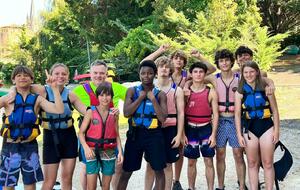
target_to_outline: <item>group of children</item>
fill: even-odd
[[[259,70],[257,63],[252,61],[253,53],[248,47],[240,46],[234,54],[225,48],[215,53],[215,63],[220,72],[216,74],[212,74],[216,69],[196,49],[190,53],[197,60],[189,66],[189,71],[183,70],[187,63],[187,57],[182,51],[176,51],[169,56],[161,56],[169,49],[169,45],[162,45],[159,49],[144,59],[139,66],[139,75],[141,84],[127,89],[118,83],[105,82],[108,67],[103,61],[97,60],[90,67],[91,81],[77,87],[71,92],[65,87],[69,78],[69,70],[63,63],[54,64],[50,70],[50,74],[46,73],[47,78],[45,86],[33,84],[33,72],[25,66],[17,66],[14,70],[11,78],[15,86],[8,95],[0,98],[0,107],[6,109],[0,134],[4,139],[1,153],[0,174],[0,185],[7,189],[13,189],[17,184],[20,170],[22,174],[25,189],[35,189],[35,183],[44,180],[42,189],[53,189],[57,176],[59,166],[61,165],[62,189],[72,189],[72,179],[78,152],[78,143],[71,113],[75,107],[84,117],[80,122],[79,139],[79,158],[82,163],[81,180],[82,189],[96,189],[99,170],[102,174],[101,185],[104,190],[111,188],[121,190],[126,188],[132,173],[140,169],[143,157],[147,162],[145,185],[145,190],[182,189],[179,180],[184,157],[188,158],[188,188],[194,190],[197,173],[196,163],[201,154],[204,159],[207,189],[214,189],[215,168],[212,160],[216,153],[218,184],[216,190],[225,189],[224,181],[225,171],[225,157],[227,141],[232,148],[236,167],[237,179],[240,189],[248,189],[245,183],[246,169],[243,155],[246,151],[250,189],[258,189],[258,173],[261,161],[264,168],[266,189],[272,189],[274,181],[273,152],[275,145],[279,138],[279,116],[274,91],[273,81],[267,78],[265,73]],[[124,116],[128,118],[129,127],[124,150],[122,149],[118,126],[119,110],[116,108],[120,99],[124,100]],[[36,137],[40,134],[39,125],[43,127],[43,174],[40,165]],[[235,60],[239,65],[239,69],[233,70]]]

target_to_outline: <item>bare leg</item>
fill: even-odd
[[[117,189],[117,186],[121,175],[122,169],[122,164],[117,164],[117,159],[115,165],[116,166],[115,171],[115,173],[112,177],[111,186],[112,184],[112,189],[115,190]]]
[[[205,158],[204,157],[205,168],[206,178],[207,182],[208,190],[213,190],[214,184],[214,171],[213,158],[207,158],[209,157]]]
[[[97,174],[88,174],[86,178],[87,180],[87,190],[96,190],[97,186]]]
[[[80,177],[80,181],[82,189],[83,190],[87,190],[87,181],[86,168],[86,164],[85,164],[81,162],[81,168]]]
[[[164,190],[165,188],[165,177],[164,170],[158,170],[160,171],[155,171],[155,190]]]
[[[76,159],[74,158],[72,159],[62,159],[61,163],[62,169],[61,173],[62,189],[67,190],[72,190],[72,182],[73,174],[75,167]]]
[[[273,128],[271,128],[263,134],[260,138],[259,140],[262,164],[264,169],[264,176],[266,187],[265,189],[268,190],[272,190],[274,185],[274,179],[275,175],[273,163],[274,154],[274,150],[275,146],[272,142],[273,134]]]
[[[183,154],[183,147],[181,144],[179,147],[179,160],[176,162],[175,162],[174,166],[175,164],[175,173],[174,171],[175,175],[175,181],[179,181],[180,179],[181,172],[183,164],[183,159],[184,161]]]
[[[44,172],[43,170],[44,176],[44,181],[42,185],[42,190],[52,190],[55,184],[57,178],[57,174],[59,166],[59,163],[54,163],[56,164],[44,164],[43,166]]]
[[[240,190],[244,190],[245,188],[245,183],[246,171],[246,167],[243,154],[244,149],[242,148],[233,148],[233,154],[235,162],[237,176],[240,186]]]
[[[153,170],[148,162],[147,162],[146,166],[145,177],[145,188],[143,189],[148,190],[152,190],[154,182],[155,174],[154,170]]]
[[[36,183],[28,185],[24,185],[24,189],[27,190],[35,190],[36,188]]]
[[[195,184],[197,172],[196,163],[197,163],[197,159],[188,159],[188,184],[190,189],[194,190],[195,188]]]
[[[259,176],[258,176],[260,164],[259,145],[258,139],[255,135],[250,132],[249,133],[251,140],[248,139],[248,135],[244,133],[244,137],[246,142],[246,149],[245,147],[247,157],[248,169],[249,180],[250,188],[252,190],[257,190],[258,188],[258,184]]]
[[[110,189],[110,185],[112,178],[112,176],[102,175],[102,190],[109,190]]]
[[[118,185],[117,186],[117,190],[126,190],[128,183],[129,180],[133,172],[128,172],[122,171],[119,181]]]
[[[165,190],[171,190],[172,186],[172,182],[173,174],[172,164],[168,163],[167,162],[167,166],[164,170],[165,176]]]
[[[224,187],[224,179],[226,167],[225,159],[226,155],[226,147],[222,148],[217,148],[216,151],[216,165],[217,169],[218,183],[218,187],[221,189],[225,188]]]

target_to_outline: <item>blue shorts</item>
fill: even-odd
[[[24,185],[28,185],[33,184],[39,181],[43,181],[43,175],[42,170],[40,164],[38,150],[38,145],[36,140],[26,143],[4,143],[2,149],[1,153],[0,176],[0,186],[5,186],[10,187],[17,186],[20,170],[22,174],[22,178]]]
[[[214,148],[210,148],[208,143],[207,142],[209,138],[212,133],[212,128],[211,124],[207,124],[207,125],[199,127],[195,127],[187,125],[185,129],[185,131],[188,141],[188,145],[184,147],[184,156],[191,159],[196,159],[200,157],[200,151],[202,155],[204,157],[214,157],[215,153],[215,149]]]
[[[216,144],[217,148],[225,148],[228,140],[230,146],[233,148],[240,148],[240,147],[237,136],[235,125],[234,117],[220,117],[219,120],[219,125],[217,131],[216,140]]]

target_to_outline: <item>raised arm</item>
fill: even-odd
[[[198,50],[195,49],[191,51],[191,56],[197,59],[202,62],[206,65],[208,69],[206,75],[208,75],[216,71],[216,68],[210,63],[209,62]]]
[[[80,115],[85,115],[86,111],[86,107],[80,100],[73,92],[70,92],[69,94],[69,98],[72,105],[74,105],[75,109],[79,112],[82,114]]]
[[[161,45],[156,51],[144,58],[141,62],[145,61],[146,60],[151,60],[153,61],[165,52],[170,48],[170,45],[168,44],[163,44],[165,45]]]
[[[49,75],[47,71],[46,70],[47,82],[47,83],[51,88],[53,92],[54,96],[54,103],[52,103],[48,101],[44,98],[40,96],[38,97],[37,101],[42,109],[46,112],[58,114],[62,114],[64,111],[64,106],[61,97],[56,81],[53,77]]]

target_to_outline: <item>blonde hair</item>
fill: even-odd
[[[52,66],[50,69],[50,74],[51,76],[55,68],[59,67],[63,67],[66,71],[69,76],[70,71],[69,73],[69,69],[65,64],[61,63],[56,63],[53,65]]]
[[[174,71],[174,67],[171,61],[171,59],[166,56],[161,56],[155,60],[155,65],[156,63],[157,68],[161,67],[165,65],[170,69],[170,74],[169,72],[170,77],[172,75]]]

